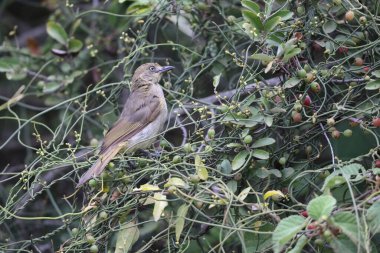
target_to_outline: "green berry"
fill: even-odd
[[[95,242],[95,239],[92,235],[88,234],[87,236],[86,234],[86,239],[87,243],[92,244],[96,243]]]
[[[287,161],[288,160],[284,157],[281,157],[278,162],[282,165],[285,165]]]
[[[351,137],[352,135],[352,130],[350,129],[346,129],[345,131],[344,129],[343,135],[346,137]]]
[[[306,77],[307,73],[305,69],[301,69],[297,71],[297,76],[302,79]]]
[[[98,184],[98,183],[95,179],[91,179],[90,181],[89,179],[89,186],[92,188],[96,188]]]
[[[173,163],[176,164],[180,163],[182,159],[181,158],[179,155],[175,155],[172,160]]]
[[[252,137],[251,135],[246,135],[243,140],[243,141],[245,144],[249,144],[252,143],[253,138]]]
[[[209,139],[214,139],[215,135],[215,129],[214,128],[210,128],[207,133]]]
[[[73,228],[71,232],[72,232],[73,236],[77,235],[79,231],[78,228]]]
[[[103,211],[99,214],[99,218],[103,220],[107,219],[108,217],[108,216],[107,212]]]
[[[185,149],[183,150],[187,153],[191,153],[193,150],[192,149],[192,145],[190,143],[186,143],[183,148]]]
[[[99,250],[97,246],[98,245],[92,245],[90,248],[90,252],[93,253],[97,253]]]

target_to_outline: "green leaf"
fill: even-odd
[[[284,62],[286,62],[291,58],[299,54],[302,50],[299,48],[293,48],[293,49],[287,52],[285,52],[283,59]]]
[[[237,188],[237,181],[235,180],[230,180],[227,182],[227,186],[228,188],[232,193],[236,192]]]
[[[6,72],[6,78],[9,80],[21,80],[25,78],[26,78],[27,74],[27,69],[19,66],[18,66]]]
[[[264,26],[264,30],[267,32],[269,32],[273,30],[281,21],[281,17],[277,16],[275,16],[270,18],[265,22]]]
[[[369,208],[368,209],[366,215],[366,220],[370,229],[370,231],[374,234],[380,233],[380,202],[376,202]]]
[[[255,149],[254,151],[253,149],[252,156],[253,156],[259,159],[263,159],[264,160],[268,159],[270,154],[268,154],[270,153],[266,151],[261,149]]]
[[[323,31],[327,34],[332,32],[336,30],[337,26],[337,24],[335,20],[328,20],[328,21],[324,23],[322,29],[323,27]]]
[[[170,178],[169,178],[167,182],[164,186],[166,188],[171,187],[169,186],[174,186],[179,187],[186,188],[190,187],[180,178],[176,177],[172,177]]]
[[[247,159],[249,155],[249,152],[245,150],[241,151],[234,157],[234,158],[232,162],[232,170],[234,171],[239,169],[245,164]]]
[[[273,17],[276,16],[281,17],[281,21],[285,21],[292,18],[294,14],[294,13],[288,10],[284,9],[282,10],[281,10],[277,12],[272,15]]]
[[[324,195],[315,198],[309,202],[308,207],[307,205],[307,210],[310,217],[316,220],[318,220],[321,218],[328,218],[335,207],[336,205],[336,199],[333,197],[329,195]]]
[[[220,166],[221,168],[221,172],[225,174],[231,174],[232,170],[232,167],[230,161],[226,159],[224,159],[221,164]]]
[[[263,54],[253,54],[250,58],[257,60],[263,61],[265,62],[269,62],[273,60],[274,58],[274,57],[269,55]]]
[[[299,215],[293,215],[286,218],[282,219],[275,229],[272,236],[273,248],[274,252],[277,253],[281,252],[282,249],[284,245],[288,243],[294,236],[304,228],[306,224],[305,219],[305,218]]]
[[[349,237],[354,243],[358,243],[360,239],[359,238],[361,237],[359,232],[359,228],[354,214],[351,213],[346,211],[345,211],[334,214],[333,219],[334,226],[338,227],[342,232],[343,233]]]
[[[247,10],[243,10],[242,13],[244,18],[248,21],[249,21],[253,28],[255,28],[257,33],[261,32],[263,29],[263,25],[260,19],[257,15],[257,14],[251,11]]]
[[[242,3],[242,5],[250,10],[256,14],[258,14],[260,12],[260,8],[259,5],[254,2],[250,0],[244,0],[240,2]]]
[[[276,141],[272,138],[268,137],[263,138],[259,139],[258,140],[254,142],[251,146],[253,148],[257,148],[271,145],[275,143]]]
[[[379,78],[380,78],[380,70],[376,70],[371,73],[371,74],[376,77]]]
[[[68,38],[67,34],[64,29],[60,24],[53,21],[49,21],[47,24],[47,31],[48,35],[57,41],[61,44],[66,45]]]
[[[168,204],[168,203],[166,200],[166,195],[164,195],[161,193],[155,193],[153,199],[154,197],[154,203],[153,215],[154,221],[158,221],[160,218],[165,208]]]
[[[126,13],[128,14],[139,15],[146,15],[152,12],[154,5],[152,4],[148,1],[137,1],[133,3],[129,5],[129,6]],[[153,3],[156,1],[150,1]]]
[[[185,218],[187,214],[189,207],[187,204],[184,204],[180,206],[177,211],[177,217],[175,226],[176,242],[179,242],[180,237],[184,227],[185,223]]]
[[[300,79],[296,77],[293,77],[289,79],[284,83],[284,88],[286,89],[288,88],[292,88],[299,84],[300,80],[301,81]]]
[[[327,191],[346,182],[346,179],[344,177],[340,176],[336,176],[335,174],[332,174],[325,178],[324,186],[323,184],[322,191]]]
[[[352,181],[357,181],[361,180],[365,177],[366,171],[364,167],[361,164],[355,163],[347,165],[344,166],[339,170],[346,179]],[[354,177],[356,178],[353,178]]]
[[[354,253],[363,252],[365,251],[358,250],[356,245],[348,238],[344,235],[340,235],[336,237],[335,237],[330,243],[335,253],[343,253],[341,252],[348,253]]]
[[[3,72],[12,71],[16,68],[17,68],[19,64],[17,60],[14,58],[7,57],[3,57],[1,58],[0,59],[0,72]]]
[[[294,246],[295,247],[286,253],[301,253],[302,251],[302,250],[307,243],[309,239],[308,240],[307,236],[303,235],[299,238],[298,239],[296,245]]]
[[[77,53],[78,52],[82,49],[83,45],[83,44],[80,40],[72,38],[72,39],[69,40],[68,47],[69,52],[73,53]]]
[[[267,126],[270,127],[273,125],[273,118],[274,120],[273,116],[269,116],[271,115],[267,116],[264,116],[264,121]]]
[[[200,179],[206,181],[208,178],[208,172],[202,161],[201,157],[198,155],[196,155],[194,161],[196,170],[198,175]]]
[[[130,250],[134,243],[138,240],[139,236],[139,230],[138,228],[134,222],[128,222],[130,223],[123,224],[117,235],[115,251],[115,253],[126,253]]]
[[[378,80],[376,80],[368,82],[365,87],[366,90],[375,90],[380,89],[380,79]]]

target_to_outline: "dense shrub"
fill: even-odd
[[[379,128],[380,124],[379,9],[376,1],[350,1],[346,0],[320,1],[161,1],[157,0],[117,1],[78,1],[6,2],[0,7],[2,14],[0,58],[1,138],[0,251],[91,252],[280,252],[285,249],[289,252],[376,252],[379,246],[380,210],[379,193],[380,177]],[[171,115],[156,146],[142,152],[120,154],[108,166],[104,173],[79,190],[75,188],[78,178],[97,159],[96,151],[106,131],[117,119],[128,92],[132,73],[137,66],[146,62],[156,62],[177,67],[162,81]]]

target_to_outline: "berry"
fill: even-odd
[[[302,211],[301,210],[300,215],[306,218],[308,217],[308,213],[305,209],[304,211]],[[309,224],[309,226],[310,226],[310,225]]]
[[[333,0],[333,3],[338,6],[339,5],[343,4],[342,3],[342,0]]]
[[[309,107],[311,104],[311,99],[309,95],[306,95],[303,101],[303,105],[307,107]]]
[[[301,113],[297,112],[294,112],[292,116],[293,121],[294,123],[298,123],[302,121],[302,117]]]
[[[177,164],[181,162],[181,157],[179,155],[175,155],[172,160],[173,164]]]
[[[366,24],[367,22],[367,20],[365,16],[361,16],[359,19],[359,22],[362,24]]]
[[[380,127],[380,118],[378,117],[374,118],[373,117],[372,124],[372,125],[376,127]]]
[[[191,153],[192,151],[192,147],[190,143],[186,143],[183,148],[185,149],[183,150],[187,153]]]
[[[320,85],[316,82],[312,82],[310,85],[311,90],[315,93],[319,93],[321,89]]]
[[[360,57],[356,57],[354,61],[354,65],[357,66],[362,66],[364,64],[364,60]]]
[[[369,72],[370,70],[371,69],[367,66],[363,67],[363,69],[364,72]]]
[[[344,129],[343,135],[346,137],[351,137],[352,135],[352,130],[350,129],[346,129],[345,131]]]
[[[97,253],[99,250],[97,246],[98,245],[92,245],[90,248],[90,252],[93,253]]]
[[[331,127],[335,125],[335,119],[333,118],[328,118],[327,120],[327,124],[330,128]]]
[[[346,47],[339,47],[338,50],[338,52],[344,54],[342,53],[347,53],[348,52],[348,48]]]
[[[107,212],[103,211],[99,214],[99,218],[103,220],[107,219],[108,217],[108,216]]]
[[[335,139],[339,139],[340,135],[340,132],[338,130],[334,130],[333,132],[332,130],[331,136]]]
[[[190,176],[190,181],[195,184],[199,183],[200,179],[198,175],[193,174],[191,175]]]
[[[314,74],[309,72],[309,73],[306,74],[305,80],[307,83],[311,83],[315,78]]]
[[[95,179],[91,179],[90,181],[89,179],[89,186],[92,188],[96,188],[98,184],[96,180]]]
[[[355,16],[354,12],[350,10],[346,12],[345,15],[345,19],[349,22],[353,20]]]
[[[77,235],[79,231],[78,228],[73,228],[72,231],[71,231],[74,236]]]
[[[302,69],[301,69],[297,71],[297,75],[298,77],[303,79],[304,77],[305,79],[307,72],[306,74],[306,70]]]
[[[95,242],[95,238],[91,235],[87,235],[86,238],[87,243],[92,244],[96,243]]]
[[[285,165],[287,161],[288,160],[284,157],[281,157],[278,162],[282,165]]]
[[[375,161],[375,166],[376,168],[380,168],[380,159],[379,159]]]
[[[251,135],[246,135],[243,140],[244,143],[246,144],[250,144],[251,143],[253,139]]]

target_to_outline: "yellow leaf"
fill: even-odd
[[[272,197],[272,199],[276,201],[280,198],[285,198],[285,195],[279,190],[269,190],[271,191],[267,191],[264,195],[264,200],[268,199],[268,198]]]
[[[165,208],[168,204],[168,203],[166,200],[166,196],[160,193],[155,193],[153,199],[154,197],[155,202],[154,209],[153,208],[153,213],[154,221],[158,221],[160,218]]]
[[[197,174],[201,180],[206,181],[208,178],[208,172],[202,161],[200,156],[198,155],[195,156],[195,161],[194,161],[197,173]]]
[[[240,193],[237,198],[240,202],[243,202],[244,200],[248,195],[251,189],[251,187],[248,187],[246,188],[240,192]]]
[[[167,182],[164,186],[166,188],[172,186],[187,188],[188,186],[181,178],[175,177],[171,177],[173,178],[169,178]]]
[[[185,218],[187,214],[189,206],[185,204],[182,204],[178,209],[177,213],[177,217],[175,226],[176,242],[179,242],[180,237],[184,227],[185,222]]]
[[[145,185],[141,185],[140,188],[134,188],[133,191],[144,191],[142,192],[149,191],[156,191],[161,189],[158,186],[149,184],[143,184]]]

